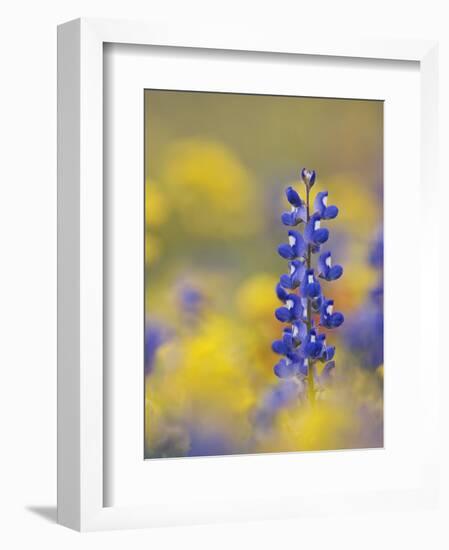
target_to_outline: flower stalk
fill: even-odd
[[[332,265],[332,256],[330,250],[319,254],[316,267],[313,260],[314,255],[321,252],[321,246],[329,240],[329,229],[321,227],[321,221],[333,219],[338,215],[338,207],[327,205],[328,191],[318,192],[313,203],[313,214],[311,207],[311,191],[316,179],[316,172],[302,169],[301,178],[305,188],[306,200],[302,200],[298,192],[292,187],[288,187],[285,192],[287,199],[291,206],[291,211],[283,213],[281,217],[283,224],[290,227],[303,226],[303,233],[292,228],[288,232],[288,243],[282,244],[278,247],[278,252],[281,257],[289,261],[289,273],[282,275],[276,289],[277,296],[285,305],[276,309],[275,315],[278,320],[289,325],[283,329],[282,339],[273,341],[272,350],[283,356],[273,369],[277,377],[302,381],[307,387],[306,394],[310,403],[314,403],[317,396],[317,384],[321,383],[335,366],[334,358],[335,347],[326,345],[326,333],[319,333],[318,328],[323,327],[330,329],[339,327],[345,321],[342,313],[333,311],[333,301],[325,298],[317,277],[329,281],[338,279],[343,274],[343,268],[339,265]],[[318,374],[316,366],[318,362],[325,363],[322,372]]]

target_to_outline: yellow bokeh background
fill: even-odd
[[[286,228],[280,223],[280,215],[287,206],[282,190],[292,184],[301,192],[298,173],[303,166],[316,169],[318,176],[314,191],[328,190],[330,204],[336,204],[340,210],[338,218],[326,224],[332,233],[328,244],[335,261],[344,265],[344,278],[332,283],[323,283],[323,289],[350,322],[368,304],[370,291],[378,284],[380,272],[368,262],[371,247],[382,224],[383,158],[383,102],[369,101],[147,90],[145,94],[145,309],[149,348],[145,385],[145,456],[156,457],[333,449],[380,446],[383,436],[382,369],[369,369],[342,336],[344,330],[327,335],[330,343],[337,346],[336,367],[331,382],[313,408],[298,400],[276,411],[269,426],[258,426],[257,415],[265,396],[279,383],[272,371],[278,357],[271,351],[271,342],[280,336],[282,328],[272,312],[279,305],[273,289],[281,274],[286,272],[286,262],[276,254],[277,245],[286,240]],[[166,335],[158,341],[159,331]]]

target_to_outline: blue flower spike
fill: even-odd
[[[327,190],[317,193],[314,203],[314,209],[316,213],[318,213],[323,220],[328,220],[336,218],[338,214],[338,209],[335,205],[327,206],[328,194]]]
[[[328,281],[332,281],[340,278],[343,273],[343,269],[341,265],[332,265],[332,258],[331,253],[332,252],[328,251],[321,254],[318,260],[318,276]]]
[[[288,262],[288,272],[282,275],[276,289],[277,296],[284,305],[275,310],[275,316],[280,322],[288,324],[283,329],[282,337],[272,343],[272,350],[282,357],[274,368],[275,376],[284,379],[290,379],[289,383],[297,383],[305,389],[297,394],[297,399],[307,399],[313,405],[318,395],[315,385],[317,384],[321,394],[322,384],[330,375],[331,370],[335,368],[335,347],[327,345],[326,334],[319,332],[319,327],[336,328],[345,321],[342,313],[333,311],[333,300],[325,299],[317,277],[329,281],[339,279],[344,272],[341,265],[333,265],[331,252],[327,251],[320,254],[315,266],[313,261],[314,255],[329,238],[329,230],[321,225],[322,221],[333,220],[338,214],[338,207],[327,204],[328,191],[321,191],[316,194],[313,204],[314,208],[311,215],[311,190],[316,181],[316,171],[304,168],[301,172],[301,178],[305,188],[306,201],[302,200],[299,193],[292,187],[288,187],[285,192],[287,199],[291,206],[291,211],[282,213],[282,222],[287,226],[297,226],[304,221],[302,233],[294,229],[288,230],[288,243],[281,244],[278,248],[279,255]],[[325,364],[319,376],[316,365],[319,362]]]

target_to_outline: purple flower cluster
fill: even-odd
[[[275,310],[275,316],[280,322],[288,324],[284,327],[281,339],[272,342],[272,350],[282,356],[274,368],[275,375],[283,379],[298,379],[306,382],[311,402],[315,399],[315,380],[326,378],[335,365],[334,361],[335,347],[327,345],[326,335],[318,330],[320,326],[329,329],[339,327],[344,321],[343,314],[334,310],[334,301],[324,297],[319,279],[332,281],[342,277],[343,269],[339,264],[333,264],[331,252],[320,250],[329,238],[329,230],[321,225],[322,221],[334,219],[338,214],[338,208],[334,205],[328,205],[328,191],[317,192],[311,212],[310,194],[316,179],[316,171],[303,169],[300,176],[305,187],[305,201],[301,198],[298,192],[292,187],[287,188],[285,193],[292,210],[282,213],[281,219],[284,225],[290,227],[288,234],[288,242],[278,246],[278,254],[288,262],[288,272],[282,275],[276,289],[277,296],[283,305]],[[316,362],[322,362],[324,366],[319,379],[316,370]],[[316,267],[312,267],[314,255],[317,255]],[[303,227],[302,232],[292,227]]]

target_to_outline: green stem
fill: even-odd
[[[307,381],[308,379],[308,391],[309,399],[312,404],[315,402],[315,393],[313,373],[313,362],[309,357]],[[306,322],[308,333],[312,327],[312,313],[311,300],[307,297],[307,317]],[[310,191],[308,186],[306,184],[306,200],[307,222],[309,222],[310,216]],[[311,260],[312,252],[310,243],[307,247],[307,254],[306,261],[308,270],[311,268]]]

